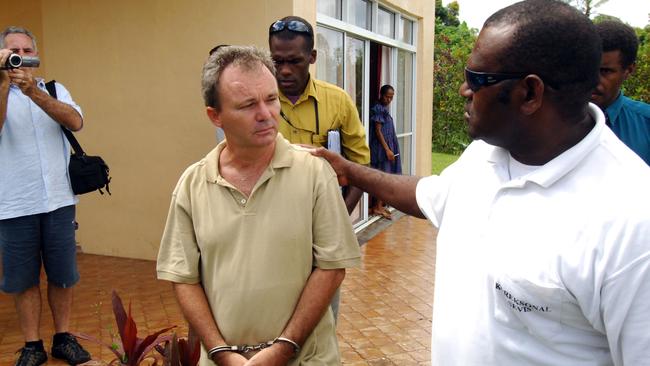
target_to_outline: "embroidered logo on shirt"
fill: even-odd
[[[515,296],[510,292],[502,287],[502,286],[499,282],[495,282],[495,288],[497,291],[497,295],[501,294],[504,298],[509,306],[516,311],[525,313],[537,311],[538,312],[548,313],[552,311],[549,306],[542,305],[536,304],[532,304]]]

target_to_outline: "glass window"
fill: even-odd
[[[392,65],[393,61],[391,56],[393,47],[383,46],[381,49],[381,63],[380,76],[380,80],[378,88],[386,84],[391,84]],[[377,94],[380,92],[377,90]]]
[[[354,102],[360,118],[363,124],[364,98],[364,72],[365,50],[365,43],[363,40],[347,36],[346,37],[345,72],[344,89],[351,97]],[[363,217],[361,208],[365,201],[361,199],[359,203],[351,216],[352,223],[356,224],[362,221]]]
[[[362,40],[350,37],[346,37],[347,46],[345,62],[345,89],[352,98],[355,103],[360,118],[363,120],[363,112],[364,72],[365,42]]]
[[[316,78],[329,82],[343,88],[343,33],[325,27],[317,26],[317,33],[316,37],[317,51]]]
[[[347,0],[347,12],[348,22],[349,22],[359,27],[370,30],[371,28],[371,5],[368,1],[364,0]]]
[[[377,32],[380,34],[390,38],[394,38],[394,26],[395,14],[389,11],[382,8],[378,8],[378,17],[377,19],[378,23]]]
[[[411,152],[412,141],[413,135],[407,135],[398,138],[398,142],[399,146],[402,165],[402,175],[412,175],[411,168],[411,159],[412,161]]]
[[[342,19],[341,12],[342,7],[341,2],[343,0],[317,0],[317,12],[340,20]]]
[[[413,98],[412,94],[413,88],[413,54],[407,51],[402,50],[398,50],[397,71],[397,83],[395,93],[396,105],[397,111],[395,121],[396,130],[397,134],[410,133],[412,132],[412,104]]]
[[[400,40],[404,42],[409,44],[413,44],[413,21],[403,18],[401,18],[401,35]]]

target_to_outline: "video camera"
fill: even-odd
[[[7,59],[4,65],[0,66],[0,70],[4,70],[13,69],[21,67],[38,67],[40,64],[40,59],[37,57],[23,56],[18,55],[20,54],[12,53]]]

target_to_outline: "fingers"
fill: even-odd
[[[294,144],[299,146],[306,149],[311,150],[315,148],[313,145],[304,144],[298,143],[299,144]]]
[[[0,66],[4,66],[9,56],[12,52],[10,50],[6,49],[0,49]],[[4,84],[11,81],[6,70],[0,70],[0,81]]]
[[[310,145],[311,150],[310,151],[312,155],[325,158],[327,153],[328,153],[328,150],[322,147],[314,148],[311,146]]]
[[[20,68],[16,68],[18,69],[13,69],[9,70],[9,75],[13,83],[20,86],[20,85],[24,85],[29,83],[33,83],[33,76],[27,71]]]
[[[10,79],[10,82],[20,88],[23,94],[30,96],[35,88],[35,81],[33,77],[29,71],[24,70],[20,69],[15,69],[9,70],[8,74]]]
[[[16,72],[19,70],[13,69],[8,72],[11,83],[19,87],[22,87],[25,83],[24,76],[21,74]]]
[[[12,53],[12,51],[8,49],[0,49],[0,65],[4,65],[6,62],[8,58]]]

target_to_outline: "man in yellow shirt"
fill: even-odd
[[[280,107],[273,63],[268,55],[252,47],[229,46],[219,50],[208,59],[203,70],[202,88],[208,116],[214,125],[223,129],[226,139],[200,161],[189,167],[181,177],[174,191],[158,257],[157,270],[158,278],[172,282],[177,299],[185,317],[202,340],[201,366],[250,364],[275,365],[339,365],[340,359],[332,311],[328,306],[335,291],[345,277],[345,269],[360,265],[360,251],[333,171],[326,161],[313,157],[304,149],[289,143],[277,133]]]
[[[279,132],[292,143],[312,145],[318,147],[328,147],[328,132],[335,129],[340,136],[340,153],[349,160],[364,165],[370,164],[370,153],[365,134],[365,130],[360,120],[355,104],[347,93],[338,86],[310,77],[309,66],[316,62],[317,52],[314,48],[314,36],[313,27],[305,19],[295,16],[287,16],[273,23],[269,29],[269,46],[276,69],[276,80],[280,91],[281,117],[279,124]],[[357,205],[363,192],[355,186],[344,187],[343,194],[348,213],[351,214]],[[341,292],[337,291],[331,304],[335,319],[337,319]]]
[[[344,90],[334,85],[311,77],[308,67],[316,62],[317,53],[314,47],[314,35],[312,26],[304,19],[296,16],[289,16],[273,23],[269,30],[269,44],[272,58],[276,66],[276,79],[280,91],[281,113],[282,118],[279,124],[279,132],[292,143],[307,144],[317,146],[327,147],[328,130],[336,130],[340,133],[341,152],[348,160],[365,165],[370,163],[370,155],[365,134],[365,130],[361,122],[354,102]],[[359,189],[351,188],[344,192],[344,197],[349,214],[354,210],[362,194]]]

